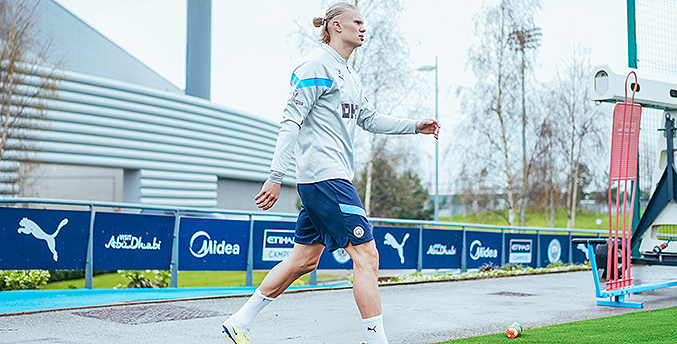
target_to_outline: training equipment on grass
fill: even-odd
[[[607,290],[611,290],[632,285],[632,280],[630,272],[630,240],[636,193],[635,183],[637,178],[637,171],[639,136],[641,117],[641,107],[634,102],[638,83],[636,74],[633,70],[627,76],[625,82],[625,101],[615,104],[612,129],[611,157],[608,188],[609,220],[609,227],[607,263]],[[632,89],[631,103],[627,101],[627,88],[630,76],[634,76],[634,82],[629,85]],[[627,208],[629,198],[627,193],[631,193],[630,212]],[[613,186],[616,190],[614,202]],[[619,259],[621,264],[619,273]]]
[[[587,244],[598,298],[610,298],[610,302],[598,300],[599,305],[642,307],[641,303],[625,302],[625,295],[677,285],[677,280],[639,285],[633,285],[629,263],[677,265],[677,245],[674,241],[677,236],[677,175],[674,163],[674,118],[677,114],[677,61],[674,57],[677,53],[677,2],[662,0],[626,0],[628,51],[628,67],[633,69],[633,82],[628,84],[629,73],[615,74],[608,65],[596,67],[592,74],[589,93],[594,101],[618,103],[622,101],[624,105],[617,104],[614,114],[614,130],[609,188],[616,187],[616,198],[613,203],[610,189],[609,202],[610,218],[608,239],[574,239],[575,243]],[[651,197],[641,218],[638,192],[641,178],[646,185],[651,185]],[[601,290],[593,244],[609,245],[597,249],[605,269],[606,290]],[[657,153],[658,165],[654,172],[640,170],[637,165],[638,156],[642,157],[641,165],[646,166]],[[626,212],[628,195],[631,201],[630,212]],[[642,114],[642,108],[647,108],[643,121],[638,119]],[[632,92],[631,103],[627,103],[628,91]],[[642,134],[640,138],[638,123],[642,124]],[[635,149],[640,139],[639,150]],[[664,135],[657,135],[656,129]]]
[[[610,223],[610,231],[619,229],[619,234],[625,234],[632,229],[632,217],[636,187],[631,186],[637,181],[637,163],[639,135],[639,125],[641,118],[641,107],[648,107],[663,110],[665,123],[660,140],[665,148],[658,151],[657,167],[652,183],[652,196],[630,240],[628,248],[634,248],[642,240],[639,251],[643,256],[635,260],[650,264],[677,265],[677,219],[677,175],[674,162],[674,134],[675,130],[673,117],[677,115],[677,83],[669,83],[645,78],[633,71],[634,79],[628,81],[628,75],[620,90],[633,92],[630,103],[625,102],[616,104],[614,115],[610,175],[609,181],[610,199],[612,186],[617,188],[615,205],[610,201],[610,214],[615,210],[616,217],[614,223]],[[620,75],[614,73],[609,66],[599,66],[593,70],[594,80],[591,84],[591,98],[597,101],[614,102],[618,99]],[[624,211],[627,206],[626,197],[632,191],[630,213]],[[612,258],[618,254],[610,245],[608,257]],[[625,247],[621,244],[617,249],[622,251]],[[619,286],[627,285],[622,280]],[[621,212],[628,215],[618,217]]]
[[[641,257],[634,259],[643,263],[656,264],[677,265],[677,246],[670,245],[675,235],[665,232],[677,226],[677,172],[674,161],[674,148],[673,139],[675,132],[673,116],[677,114],[677,86],[637,77],[639,72],[632,71],[627,74],[623,88],[624,92],[624,102],[617,103],[614,109],[609,180],[609,230],[607,239],[573,239],[574,244],[582,243],[587,245],[598,298],[607,298],[611,300],[598,300],[597,305],[643,308],[643,303],[625,301],[625,296],[629,294],[669,287],[677,285],[677,280],[639,285],[633,285],[631,274],[631,251],[641,239],[640,251]],[[664,132],[666,143],[664,170],[645,211],[633,233],[633,218],[638,178],[638,146],[642,109],[642,105],[664,110],[665,122]],[[616,101],[617,96],[608,89],[616,89],[620,76],[613,73],[607,65],[594,71],[594,79],[591,91],[594,100],[603,101]],[[593,244],[608,244],[608,252],[606,262],[606,290],[601,290]],[[646,85],[654,85],[649,90],[662,89],[662,95],[668,94],[668,98],[648,92]],[[634,97],[644,89],[646,93],[642,95],[640,104],[634,103],[641,97]],[[633,92],[629,103],[627,91]],[[630,204],[628,213],[628,200]]]
[[[506,332],[506,336],[509,338],[516,338],[520,335],[522,331],[522,326],[518,323],[513,323],[507,328]]]

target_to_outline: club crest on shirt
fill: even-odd
[[[303,106],[304,104],[302,101],[297,99],[298,94],[299,94],[298,90],[293,90],[288,100],[288,102],[291,102],[299,106]]]
[[[360,226],[356,226],[353,231],[353,233],[356,237],[361,238],[364,234],[364,229]]]

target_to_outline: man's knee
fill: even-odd
[[[301,257],[295,256],[297,257],[289,257],[292,259],[288,259],[288,263],[290,267],[296,275],[301,276],[313,271],[317,266],[320,260],[313,257]]]
[[[322,244],[304,245],[296,244],[290,256],[285,260],[291,270],[300,277],[301,276],[314,270],[317,266],[324,247]]]
[[[303,262],[298,262],[296,269],[299,273],[300,275],[304,275],[311,272],[316,268],[318,264],[318,260],[307,260]]]
[[[371,241],[360,245],[354,246],[351,244],[347,250],[351,257],[353,261],[356,268],[364,268],[374,270],[378,270],[379,262],[379,254],[374,241]]]

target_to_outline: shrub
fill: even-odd
[[[85,278],[85,270],[50,270],[50,278],[48,282],[54,282],[66,280],[72,280]],[[101,275],[102,274],[115,273],[117,270],[93,270],[93,276]]]
[[[9,270],[1,271],[0,269],[0,290],[18,290],[37,289],[43,285],[46,284],[50,277],[49,272],[44,270]]]
[[[152,271],[150,270],[141,271],[137,270],[118,270],[118,272],[124,277],[130,280],[130,281],[126,287],[129,288],[163,288],[169,286],[170,275],[170,271],[165,271],[153,270],[154,278],[152,282],[147,276],[146,278],[144,273],[149,273]]]

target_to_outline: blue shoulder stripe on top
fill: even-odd
[[[341,212],[348,214],[360,215],[366,218],[366,214],[365,210],[358,206],[342,204],[339,204],[339,205]]]
[[[301,80],[294,74],[292,74],[291,81],[292,84],[296,85],[296,89],[305,88],[303,87],[321,86],[331,88],[333,84],[333,80],[322,78],[312,78]]]

